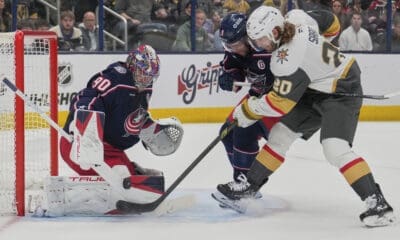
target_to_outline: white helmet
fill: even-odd
[[[281,13],[279,9],[263,5],[253,11],[249,17],[247,23],[246,27],[247,29],[247,33],[250,39],[255,40],[260,38],[266,36],[273,42],[277,44],[279,43],[279,40],[275,40],[273,36],[272,30],[278,26],[283,30],[284,22],[284,18]]]

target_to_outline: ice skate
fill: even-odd
[[[224,209],[231,209],[237,212],[242,214],[246,212],[247,208],[247,203],[239,199],[240,200],[233,200],[227,197],[218,191],[211,194],[211,195],[215,200],[219,202],[219,206]]]
[[[217,186],[217,190],[219,188],[224,188],[235,189],[239,188],[239,186],[235,186],[243,183],[239,180],[240,181],[232,181],[225,184],[221,184]],[[257,191],[254,196],[255,199],[259,199],[263,197],[261,193],[258,191]],[[219,204],[219,205],[222,209],[226,209],[230,207],[222,203]],[[243,178],[240,176],[246,177],[243,175],[239,175],[239,178]],[[219,187],[220,186],[222,187]]]
[[[373,194],[367,197],[364,202],[366,202],[367,210],[360,215],[360,220],[368,227],[374,227],[385,226],[394,223],[395,219],[393,212],[393,208],[388,204],[383,195],[378,184],[377,185],[377,191]]]
[[[233,181],[226,184],[219,184],[217,187],[217,192],[211,194],[214,199],[218,201],[221,208],[230,208],[240,213],[245,213],[247,208],[247,200],[252,199],[258,199],[262,197],[261,193],[258,192],[259,187],[256,187],[248,183],[245,174],[240,174],[237,181]]]
[[[217,190],[224,195],[230,199],[234,200],[238,200],[242,198],[250,198],[257,199],[262,197],[261,193],[258,192],[259,187],[257,186],[252,185],[247,181],[247,177],[243,174],[242,174],[238,176],[238,181],[233,181],[226,184],[220,184],[217,186]]]

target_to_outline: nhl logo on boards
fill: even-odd
[[[58,81],[59,85],[66,85],[71,83],[72,79],[72,64],[70,63],[60,63],[58,67]]]

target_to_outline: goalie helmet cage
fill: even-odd
[[[34,189],[38,190],[43,182],[43,178],[50,175],[54,176],[58,175],[58,136],[57,131],[53,129],[41,117],[25,104],[23,100],[16,95],[1,82],[0,87],[0,215],[13,215],[24,216],[26,207],[27,191]],[[0,80],[6,78],[12,82],[41,109],[48,114],[51,119],[58,123],[58,105],[57,74],[58,70],[57,59],[57,37],[55,33],[43,31],[18,31],[6,33],[0,33]]]

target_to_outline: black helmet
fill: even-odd
[[[247,18],[246,15],[239,13],[229,13],[229,14],[225,16],[221,22],[221,24],[219,34],[222,42],[225,43],[230,44],[236,42],[240,40],[246,36],[246,22]]]

